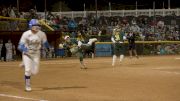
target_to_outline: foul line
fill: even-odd
[[[163,71],[169,74],[171,74],[180,75],[180,73],[179,72],[175,72],[165,71]]]
[[[5,97],[13,98],[20,99],[27,100],[40,101],[47,101],[49,100],[45,100],[37,99],[29,98],[18,96],[10,95],[4,94],[0,94],[0,96]]]
[[[161,72],[171,74],[180,75],[180,72],[172,71],[159,71]],[[151,68],[154,70],[161,70],[170,69],[174,69],[172,68]]]

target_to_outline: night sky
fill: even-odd
[[[95,0],[47,0],[45,1],[47,1],[47,10],[51,10],[53,4],[59,1],[65,1],[65,2],[71,10],[76,11],[83,11],[83,6],[84,2],[86,4],[86,8],[87,10],[91,7],[95,8]],[[126,9],[135,8],[136,0],[97,0],[98,2],[98,10],[108,9],[108,5],[110,1],[111,3],[112,9],[116,9],[118,7],[122,6],[122,8]],[[27,11],[29,9],[34,8],[35,4],[38,11],[44,11],[44,2],[45,0],[24,0],[19,0],[20,8],[20,10],[25,11]],[[140,9],[148,9],[153,8],[153,0],[141,0],[137,0],[139,6],[137,7]],[[158,0],[154,0],[156,3],[156,8],[160,9],[163,8],[163,1],[164,1],[164,7],[167,8],[168,8],[168,0]],[[0,0],[0,5],[9,5],[16,6],[16,0]],[[180,8],[180,0],[171,0],[171,8]],[[107,6],[106,8],[104,7]]]

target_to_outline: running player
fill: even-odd
[[[18,49],[22,52],[22,56],[23,62],[25,69],[25,90],[27,91],[31,91],[31,86],[30,79],[32,74],[34,75],[38,73],[39,69],[40,53],[40,49],[42,45],[46,47],[48,50],[49,46],[46,35],[45,33],[41,31],[40,25],[37,19],[32,19],[29,23],[29,28],[31,29],[23,33],[19,42]]]

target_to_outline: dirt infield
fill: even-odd
[[[150,57],[140,57],[140,59],[133,58],[133,59],[126,58],[121,64],[117,61],[116,67],[112,67],[111,64],[112,58],[110,57],[105,58],[85,59],[88,69],[86,70],[81,70],[78,59],[67,59],[69,58],[55,60],[51,60],[41,61],[41,65],[39,74],[35,76],[32,76],[32,92],[24,92],[24,78],[23,76],[24,72],[23,68],[17,67],[20,61],[14,62],[0,62],[0,101],[180,101],[180,56],[152,56]]]

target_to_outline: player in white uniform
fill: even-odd
[[[13,57],[13,43],[12,45],[11,40],[7,40],[9,41],[6,43],[5,42],[6,52],[6,61],[12,61]]]
[[[48,49],[49,49],[49,45],[48,43],[46,34],[40,30],[40,28],[39,23],[37,19],[32,19],[29,23],[30,30],[27,31],[22,34],[24,35],[22,35],[19,43],[18,48],[22,53],[23,65],[24,63],[25,71],[25,90],[27,91],[31,91],[30,78],[32,74],[34,75],[38,73],[39,69],[40,54],[40,50],[42,45]]]

